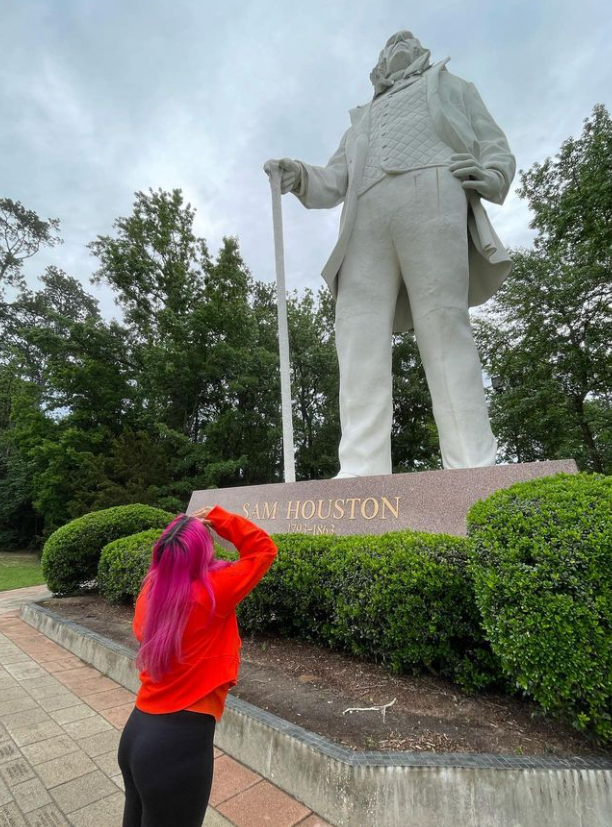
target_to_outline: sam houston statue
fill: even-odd
[[[493,465],[497,446],[490,426],[483,386],[480,360],[473,338],[468,309],[489,299],[511,270],[511,261],[488,218],[481,200],[502,204],[515,174],[515,161],[505,137],[484,104],[475,86],[446,70],[448,59],[432,64],[429,52],[410,31],[400,31],[388,40],[370,77],[374,87],[373,100],[350,111],[351,124],[325,167],[285,158],[270,163],[280,164],[282,193],[291,192],[308,208],[332,208],[343,202],[338,240],[322,273],[336,300],[335,332],[340,374],[340,414],[342,435],[339,448],[340,478],[391,473],[392,378],[392,333],[414,329],[430,392],[445,469]]]

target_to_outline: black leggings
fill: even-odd
[[[208,803],[212,783],[214,758],[213,741],[216,722],[213,716],[196,712],[182,711],[166,714],[148,714],[135,707],[126,724],[119,744],[118,759],[123,776],[126,794],[123,827],[201,827]]]

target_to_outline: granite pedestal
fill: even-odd
[[[270,533],[305,533],[316,535],[378,534],[405,529],[459,535],[466,535],[466,514],[473,503],[515,483],[559,473],[577,473],[577,467],[573,459],[453,470],[419,472],[400,474],[202,490],[193,493],[188,508],[188,513],[205,506],[218,505],[247,517]]]

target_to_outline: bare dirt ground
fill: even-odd
[[[468,697],[447,681],[430,676],[392,676],[382,667],[347,655],[288,639],[245,635],[243,639],[242,660],[239,683],[232,691],[234,695],[354,750],[468,752],[562,756],[610,754],[569,726],[547,719],[535,704],[520,698],[490,694]],[[112,607],[96,595],[46,600],[43,605],[61,615],[128,647],[138,648],[131,629],[133,610],[130,606]],[[380,707],[395,701],[383,714],[380,710],[345,711],[354,708]]]

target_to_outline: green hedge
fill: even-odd
[[[102,596],[111,604],[117,604],[136,600],[144,576],[150,565],[153,547],[161,534],[161,530],[157,528],[148,530],[126,537],[115,540],[104,547],[101,553],[97,576],[98,588]]]
[[[99,559],[103,547],[113,540],[150,528],[163,528],[175,516],[163,510],[144,505],[136,504],[116,507],[87,514],[70,522],[53,533],[44,546],[42,558],[42,571],[49,589],[56,595],[65,595],[76,592],[82,584],[92,581],[96,578]]]
[[[296,534],[275,536],[280,552],[269,573],[237,610],[242,632],[265,631],[300,638],[346,651],[384,664],[395,673],[428,671],[451,678],[467,690],[480,689],[500,679],[499,667],[482,635],[470,580],[466,573],[467,543],[461,538],[405,532],[377,536],[317,537]],[[156,533],[147,532],[109,544],[102,553],[99,581],[106,597],[113,602],[135,597],[149,565]]]
[[[275,537],[280,551],[270,573],[239,608],[239,618],[244,629],[251,630],[272,630],[345,651],[384,664],[394,673],[417,673],[424,670],[452,679],[467,691],[481,689],[502,679],[499,666],[481,632],[479,616],[467,570],[467,541],[457,537],[402,531],[377,536],[313,537],[293,534]]]
[[[470,568],[487,636],[507,675],[549,711],[570,720],[578,729],[591,731],[603,740],[612,741],[612,477],[581,474],[557,476],[514,485],[473,506],[467,518],[472,550]]]

